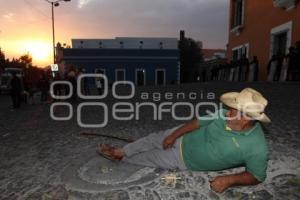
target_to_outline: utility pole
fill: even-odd
[[[58,7],[60,5],[59,2],[63,1],[68,2],[72,0],[58,0],[54,1],[48,0],[44,0],[47,2],[51,4],[52,21],[52,31],[53,47],[53,64],[57,63],[56,62],[56,56],[55,41],[55,26],[54,21],[55,23],[54,18],[54,7]]]
[[[53,64],[57,63],[56,62],[56,56],[55,41],[55,34],[54,19],[54,2],[51,2],[52,14],[52,34],[53,38],[52,36],[53,40]]]

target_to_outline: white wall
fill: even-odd
[[[109,49],[114,48],[135,49],[141,49],[139,48],[146,49],[177,49],[178,47],[178,39],[176,38],[147,38],[139,37],[135,38],[131,37],[117,37],[114,39],[72,39],[72,48],[100,48],[100,47]],[[123,45],[120,45],[122,41]],[[141,45],[141,41],[143,42]]]

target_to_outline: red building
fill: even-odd
[[[289,53],[288,52],[289,47],[294,46],[296,42],[300,40],[300,4],[299,0],[230,0],[230,13],[229,40],[227,52],[227,56],[229,60],[231,59],[235,60],[240,59],[242,55],[246,55],[251,61],[253,56],[257,56],[260,64],[259,77],[261,80],[265,80],[267,75],[267,64],[272,55],[276,54],[279,52],[283,54]]]

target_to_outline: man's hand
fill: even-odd
[[[260,183],[252,174],[246,171],[238,174],[234,174],[230,175],[220,176],[213,178],[210,182],[211,189],[217,192],[221,193],[225,191],[228,188],[232,186],[238,186],[255,185]]]
[[[230,177],[226,176],[217,176],[219,177],[215,177],[211,180],[210,181],[210,185],[211,189],[215,191],[216,192],[221,193],[225,191],[225,190],[231,186],[230,181]]]
[[[164,149],[168,149],[172,147],[173,147],[173,146],[176,141],[176,139],[172,134],[168,136],[164,139],[163,143],[163,147]]]

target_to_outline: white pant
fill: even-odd
[[[173,133],[179,126],[165,131],[161,131],[158,133],[154,133],[140,139],[123,147],[123,149],[126,155],[122,160],[122,161],[138,165],[166,169],[176,169],[185,170],[187,169],[182,158],[181,153],[181,143],[182,137],[177,139],[173,147],[164,151],[163,146],[163,142],[164,138]]]

